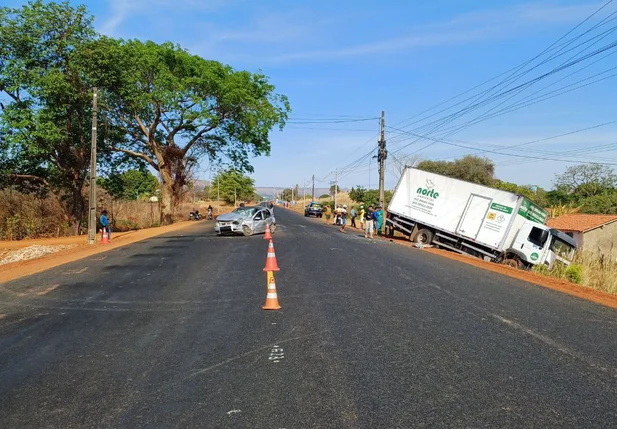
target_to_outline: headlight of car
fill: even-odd
[[[239,225],[239,221],[233,221],[232,223],[235,225]]]

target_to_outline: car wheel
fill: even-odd
[[[271,233],[274,233],[275,231],[277,226],[275,225],[277,224],[272,224],[271,223],[270,228]]]
[[[244,236],[249,236],[253,235],[253,230],[248,226],[244,225],[243,228],[243,232]]]

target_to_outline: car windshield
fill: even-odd
[[[555,236],[551,244],[550,248],[556,255],[569,261],[571,261],[574,255],[575,249],[569,244],[563,241],[556,237]]]
[[[313,208],[320,209],[321,207],[321,205],[319,204],[311,204],[310,207]]]
[[[252,216],[257,212],[257,208],[250,208],[242,207],[240,208],[236,208],[232,213],[238,214],[242,216],[243,217],[247,217]]]

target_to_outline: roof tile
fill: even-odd
[[[617,221],[617,215],[603,215],[581,214],[567,214],[548,220],[547,224],[549,227],[564,231],[581,232],[585,232],[596,228],[611,222]]]

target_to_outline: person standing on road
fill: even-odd
[[[334,213],[334,220],[333,225],[339,225],[340,219],[340,214],[341,208],[338,204],[335,208]]]
[[[383,211],[382,206],[378,205],[376,212],[376,225],[377,235],[381,236],[382,234],[383,220]]]
[[[357,213],[355,208],[352,208],[350,212],[351,222],[351,227],[356,228],[357,228],[356,223],[356,219]]]
[[[108,216],[107,217],[108,213],[105,209],[101,213],[100,219],[100,223],[102,227],[102,231],[106,231],[108,235],[108,240],[112,241],[111,240],[111,235],[110,222]]]
[[[365,238],[368,238],[373,239],[374,227],[374,215],[372,206],[369,206],[364,215],[365,227]]]
[[[326,205],[324,210],[324,214],[325,224],[329,224],[331,216],[331,207],[328,205]]]
[[[345,228],[347,223],[347,206],[345,205],[344,204],[340,211],[340,215],[341,225],[340,232],[345,232]]]
[[[363,205],[360,205],[359,212],[360,223],[360,227],[363,231],[365,228],[365,214],[366,212]]]

